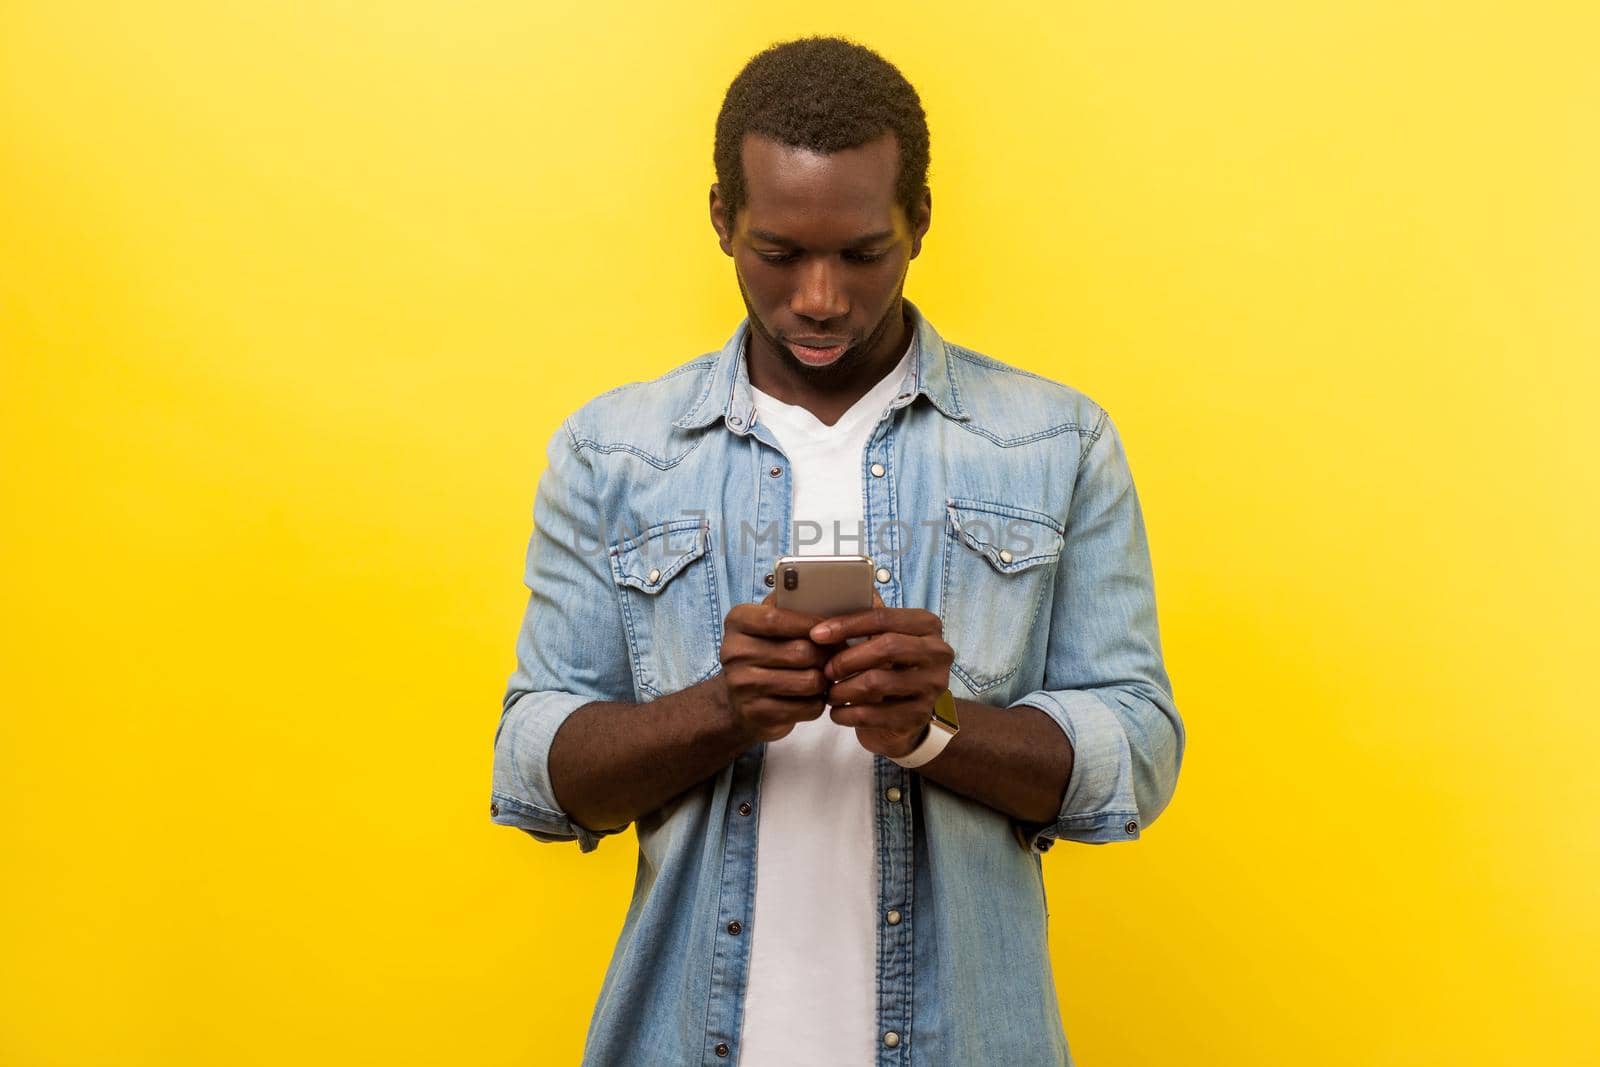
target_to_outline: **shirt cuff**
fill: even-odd
[[[584,853],[594,851],[603,837],[621,832],[626,826],[592,831],[572,820],[557,804],[550,778],[548,761],[551,745],[558,729],[575,710],[593,701],[592,697],[564,692],[525,692],[503,715],[495,740],[495,756],[490,808],[491,821],[499,825],[515,826],[542,842],[576,840]]]
[[[1132,755],[1122,722],[1108,706],[1091,692],[1080,690],[1036,690],[1011,703],[1010,707],[1025,705],[1040,709],[1062,728],[1074,750],[1074,763],[1057,821],[1033,831],[1031,848],[1038,853],[1048,847],[1048,840],[1058,838],[1087,843],[1104,843],[1137,840],[1141,829],[1135,797]],[[1022,828],[1027,833],[1039,824]]]

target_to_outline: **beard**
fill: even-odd
[[[820,389],[855,377],[868,363],[872,353],[903,316],[902,297],[903,290],[898,290],[888,309],[866,338],[850,344],[837,360],[825,366],[816,366],[803,362],[780,340],[769,331],[752,305],[742,279],[735,271],[752,330],[763,338],[794,374],[809,385]]]

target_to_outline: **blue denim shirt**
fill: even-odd
[[[1033,705],[1057,722],[1075,747],[1075,762],[1057,820],[1028,827],[880,757],[875,760],[879,915],[897,911],[901,921],[881,924],[876,944],[879,1067],[1071,1063],[1049,962],[1041,854],[1055,840],[1097,843],[1135,840],[1172,798],[1186,738],[1162,658],[1143,517],[1120,439],[1106,412],[1081,392],[945,341],[909,301],[915,348],[908,384],[879,420],[861,459],[865,521],[859,551],[874,558],[885,604],[935,611],[956,654],[949,681],[956,696],[998,706]],[[491,818],[543,841],[575,840],[586,853],[608,834],[572,822],[553,795],[548,764],[551,741],[567,715],[592,700],[648,702],[717,673],[724,615],[736,604],[762,601],[777,556],[813,550],[791,526],[791,479],[785,455],[755,413],[743,352],[748,321],[722,347],[648,382],[626,384],[588,401],[552,436],[534,507],[525,578],[530,594],[494,745]],[[585,1066],[736,1064],[749,955],[763,748],[758,743],[710,779],[636,822],[639,856],[635,889],[588,1031]]]

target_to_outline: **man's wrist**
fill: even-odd
[[[889,758],[902,767],[913,769],[921,767],[939,756],[959,729],[953,695],[947,688],[936,699],[927,724],[916,743],[909,751]]]
[[[736,754],[742,752],[756,742],[757,738],[746,721],[741,718],[734,709],[724,673],[719,671],[702,683],[710,706],[713,739]]]
[[[918,748],[927,738],[932,727],[930,718],[929,722],[918,732],[904,751],[896,753],[889,758],[893,759],[900,759],[908,756]]]

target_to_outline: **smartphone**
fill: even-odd
[[[827,617],[869,610],[873,607],[874,571],[872,560],[864,555],[804,555],[779,557],[774,567],[774,604],[787,609]]]

